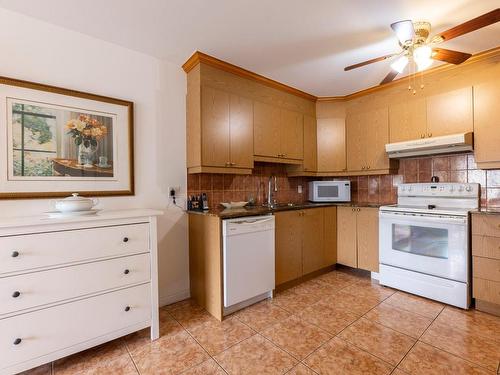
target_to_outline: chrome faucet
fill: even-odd
[[[276,199],[273,199],[273,191],[276,192],[278,191],[277,178],[277,177],[272,175],[269,178],[268,183],[268,187],[267,206],[273,209],[276,205]],[[274,188],[272,188],[272,184],[274,178]]]

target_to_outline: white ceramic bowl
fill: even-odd
[[[56,210],[65,213],[70,212],[87,211],[91,210],[94,206],[98,204],[98,200],[94,198],[95,199],[80,197],[77,193],[73,193],[72,196],[59,200],[55,201],[55,206]]]
[[[224,202],[220,202],[222,203],[220,204],[226,208],[241,208],[248,204],[249,203],[245,201],[242,201],[238,202],[232,202],[228,203]]]

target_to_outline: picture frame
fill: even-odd
[[[20,199],[61,197],[76,193],[85,196],[115,196],[134,195],[134,113],[133,102],[85,92],[0,76],[0,199]]]

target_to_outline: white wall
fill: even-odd
[[[0,75],[58,86],[133,101],[135,108],[135,155],[136,195],[132,197],[101,198],[101,208],[108,209],[146,207],[163,209],[166,214],[159,218],[160,286],[160,303],[164,304],[188,297],[189,291],[187,231],[187,217],[180,209],[168,205],[167,186],[180,186],[183,195],[186,191],[185,144],[185,75],[181,68],[164,61],[82,34],[54,26],[23,15],[0,9],[0,52]],[[13,200],[0,202],[0,216],[37,214],[50,209],[50,200]],[[6,124],[0,123],[0,131]]]

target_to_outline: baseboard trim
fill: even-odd
[[[191,290],[187,289],[173,294],[164,295],[160,295],[159,298],[159,306],[161,307],[177,302],[187,299],[190,297],[190,291]]]

